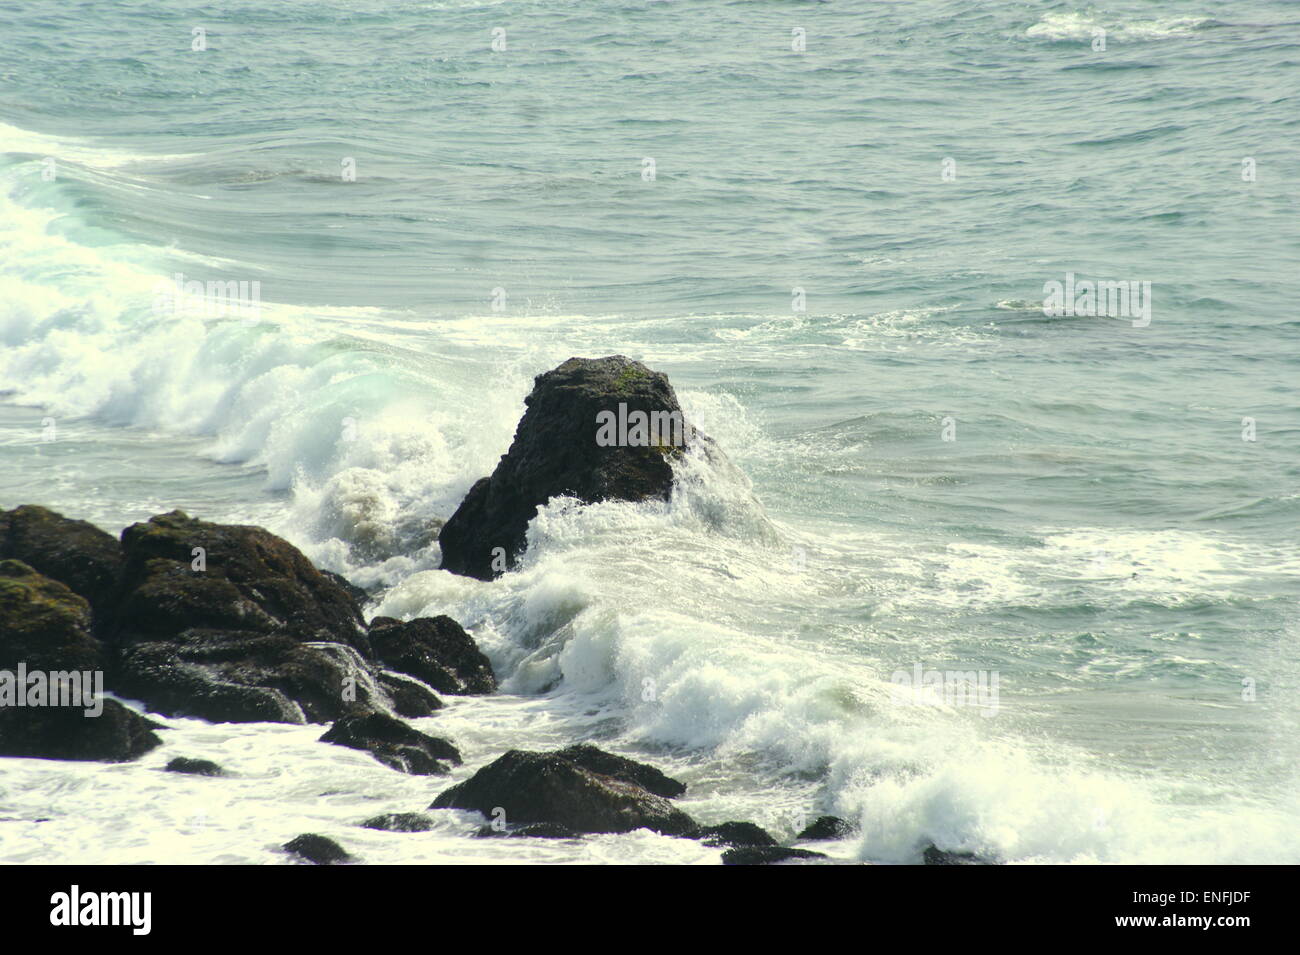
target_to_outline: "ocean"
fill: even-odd
[[[0,0],[0,506],[38,503],[113,531],[174,507],[211,521],[261,524],[377,595],[367,614],[454,616],[476,637],[503,683],[496,696],[455,698],[417,727],[453,740],[467,757],[456,782],[510,748],[549,749],[584,740],[656,765],[690,785],[680,807],[704,823],[751,819],[786,840],[821,813],[852,820],[852,836],[816,847],[841,861],[912,863],[929,843],[1018,863],[1300,863],[1300,453],[1300,153],[1300,7],[1280,0],[1060,2],[286,0],[198,5],[172,0]],[[0,760],[0,860],[33,863],[280,863],[279,844],[305,830],[333,836],[368,863],[716,863],[721,850],[644,831],[571,840],[469,839],[482,820],[440,811],[434,831],[407,835],[358,828],[368,815],[423,809],[447,782],[395,773],[363,753],[315,742],[323,727],[161,719],[168,744],[127,765]],[[571,357],[625,354],[669,375],[692,422],[716,440],[735,470],[680,463],[672,501],[543,507],[519,569],[489,584],[438,570],[437,527],[507,448],[534,376]],[[898,688],[934,672],[978,672],[986,692],[976,700],[907,698]],[[1110,302],[1045,314],[1050,283],[1116,282]],[[159,772],[174,754],[217,760],[235,775],[224,781]],[[173,294],[190,283],[237,283],[242,308]]]

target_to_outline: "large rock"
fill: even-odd
[[[118,648],[109,683],[118,694],[142,701],[152,710],[168,716],[200,718],[212,722],[323,722],[385,704],[384,696],[355,650],[342,644],[303,644],[290,637],[243,632],[187,630],[176,640],[143,642]]]
[[[38,505],[24,505],[9,511],[0,511],[0,558],[13,558],[23,561],[41,573],[62,583],[88,601],[99,615],[108,615],[117,581],[125,560],[119,542],[106,532],[85,521],[69,519]]]
[[[128,527],[122,534],[123,563],[112,629],[116,655],[111,675],[113,689],[167,715],[196,717],[212,721],[323,722],[390,704],[370,659],[372,652],[358,603],[346,582],[320,571],[294,546],[259,527],[208,523],[174,511]],[[405,708],[419,711],[417,700]]]
[[[497,682],[490,663],[466,631],[453,618],[444,615],[432,618],[420,618],[404,623],[393,618],[381,617],[371,621],[369,635],[376,661],[386,668],[416,677],[437,691],[449,694],[486,694],[496,691]]]
[[[118,762],[132,760],[160,745],[162,740],[152,731],[160,727],[112,699],[102,699],[102,711],[96,716],[87,716],[83,708],[64,706],[25,707],[7,706],[0,709],[0,756],[65,760]]]
[[[673,798],[683,795],[687,788],[684,784],[667,776],[655,767],[603,751],[589,744],[577,744],[558,751],[558,755],[592,772],[637,785],[658,796]]]
[[[443,569],[488,581],[513,565],[526,544],[526,528],[541,506],[553,497],[570,496],[587,503],[609,500],[669,499],[673,477],[670,459],[692,439],[668,377],[620,355],[597,359],[571,358],[555,369],[537,376],[511,445],[491,476],[477,481],[440,532]],[[679,435],[658,433],[658,442],[604,446],[597,441],[599,416],[611,414],[633,423],[635,413],[677,416],[681,424]],[[643,436],[626,429],[634,442]]]
[[[91,609],[87,601],[63,584],[40,573],[24,562],[11,559],[0,561],[0,670],[16,671],[20,663],[30,671],[94,671],[104,669],[105,652],[100,642],[91,636]]]
[[[125,557],[113,630],[118,639],[132,642],[173,639],[188,630],[249,632],[290,637],[300,641],[332,641],[352,645],[366,658],[371,654],[359,605],[347,589],[315,568],[299,550],[261,527],[216,524],[194,519],[177,510],[125,528],[121,542]]]
[[[498,807],[504,810],[506,824],[554,823],[580,833],[625,832],[644,827],[668,835],[692,835],[699,829],[695,822],[661,796],[657,796],[638,785],[590,771],[559,754],[512,750],[459,784],[440,793],[430,808],[452,808],[474,810],[490,818]]]
[[[376,712],[346,717],[336,722],[319,740],[368,752],[381,763],[399,771],[415,775],[441,775],[450,771],[450,764],[459,765],[462,761],[459,750],[447,740],[427,735],[386,714]]]

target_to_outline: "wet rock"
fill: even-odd
[[[0,561],[0,669],[15,672],[22,663],[28,671],[96,671],[104,668],[105,652],[100,642],[91,636],[91,611],[89,603],[61,582],[49,578],[22,561],[10,559]]]
[[[504,837],[519,837],[553,839],[581,839],[582,833],[558,823],[530,823],[518,826],[508,826],[503,829],[497,829],[490,825],[483,826],[474,835],[479,838]]]
[[[456,695],[493,693],[498,686],[490,663],[466,631],[453,618],[443,615],[432,618],[419,618],[405,623],[389,618],[377,618],[371,623],[369,634],[375,658],[382,666],[415,677],[439,692]]]
[[[797,848],[778,846],[748,846],[729,849],[722,856],[722,864],[727,865],[765,865],[797,860],[807,860],[828,858],[822,853]]]
[[[370,595],[362,588],[354,584],[342,575],[328,570],[321,569],[320,573],[329,581],[335,584],[350,596],[355,604],[359,607],[364,607],[370,599]]]
[[[118,648],[111,673],[111,684],[117,693],[143,702],[152,710],[165,715],[195,717],[214,722],[323,722],[372,708],[378,703],[355,650],[342,644],[307,645],[290,637],[244,632],[187,630],[175,641],[150,641]]]
[[[443,569],[488,581],[513,565],[526,544],[526,528],[541,506],[553,497],[570,496],[582,501],[669,499],[673,480],[671,460],[691,438],[668,377],[620,355],[597,359],[572,358],[536,378],[511,445],[491,476],[477,481],[440,532]],[[633,413],[656,414],[659,421],[674,413],[681,424],[678,435],[662,434],[658,444],[602,446],[597,440],[599,414],[620,415],[629,422]],[[632,440],[640,438],[627,429]]]
[[[386,714],[375,712],[362,715],[349,716],[338,720],[319,740],[369,752],[381,763],[403,772],[415,775],[445,774],[450,771],[450,763],[459,765],[462,761],[458,749],[448,741],[427,735]]]
[[[286,851],[314,864],[325,865],[346,863],[352,861],[352,857],[334,840],[318,834],[308,833],[299,836],[282,846]]]
[[[853,832],[850,824],[841,818],[829,815],[822,815],[798,834],[798,840],[828,840],[845,838]]]
[[[924,865],[997,865],[995,861],[971,852],[942,850],[932,844],[924,850],[922,857]]]
[[[98,614],[110,611],[117,580],[125,561],[119,542],[109,534],[85,521],[69,519],[38,505],[24,505],[9,511],[0,511],[0,557],[21,560],[42,574],[60,582],[89,602]]]
[[[83,707],[57,706],[26,707],[8,706],[0,708],[0,756],[82,761],[122,762],[135,759],[161,744],[162,740],[152,731],[161,727],[112,699],[102,699],[102,712],[97,716],[87,716]]]
[[[656,795],[668,798],[674,798],[685,794],[687,786],[669,777],[653,766],[605,752],[589,744],[577,744],[558,751],[558,755],[592,772],[637,785]]]
[[[504,810],[506,824],[553,823],[581,832],[625,832],[644,827],[668,835],[692,834],[699,828],[691,818],[664,799],[635,784],[593,772],[558,754],[512,750],[477,772],[471,778],[440,793],[430,808],[453,808],[475,810],[491,818],[498,806]]]
[[[298,549],[260,527],[208,523],[174,510],[126,528],[122,535],[123,565],[114,621],[114,635],[121,641],[173,640],[190,631],[252,633],[285,637],[301,641],[329,641],[352,645],[365,659],[371,655],[360,608],[348,590],[316,569]]]
[[[215,777],[224,776],[225,772],[219,764],[209,760],[180,757],[176,757],[169,761],[164,770],[168,772]]]
[[[407,833],[429,831],[435,826],[432,818],[422,813],[389,813],[370,818],[362,823],[362,827],[375,830]]]
[[[770,834],[755,824],[748,822],[738,822],[732,821],[713,826],[702,827],[698,836],[706,846],[751,847],[777,846],[777,842]]]
[[[392,702],[393,708],[397,715],[406,718],[420,718],[428,716],[443,707],[443,703],[428,687],[414,679],[398,676],[388,673],[380,672],[377,676],[377,681]]]

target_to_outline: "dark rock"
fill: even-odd
[[[941,850],[932,844],[924,850],[922,857],[924,865],[997,865],[994,861],[970,852]]]
[[[440,793],[430,808],[453,808],[475,810],[491,818],[497,806],[503,808],[507,824],[552,822],[580,832],[622,832],[645,828],[669,835],[692,834],[699,828],[693,820],[662,797],[652,794],[638,785],[591,772],[559,754],[512,750],[477,772],[471,778]]]
[[[20,663],[30,671],[95,671],[104,669],[105,654],[101,643],[90,635],[91,611],[88,602],[65,585],[38,572],[26,563],[13,559],[0,561],[0,670],[16,671]]]
[[[89,602],[98,615],[110,610],[116,584],[125,559],[118,541],[109,534],[85,521],[69,519],[38,505],[24,505],[9,511],[0,511],[0,558],[13,558],[23,561],[44,575],[59,581]]]
[[[477,481],[440,532],[443,569],[488,581],[513,565],[526,544],[525,531],[540,506],[555,497],[570,496],[582,501],[669,499],[673,476],[670,460],[693,436],[683,432],[680,441],[648,446],[602,446],[597,443],[598,415],[604,411],[618,415],[620,403],[629,415],[635,412],[676,414],[687,432],[678,401],[667,377],[621,355],[597,359],[571,358],[555,369],[537,376],[511,445],[491,476]],[[494,568],[494,547],[502,558]]]
[[[320,569],[322,576],[336,585],[350,596],[358,607],[363,607],[370,599],[370,595],[362,588],[354,584],[342,575],[328,570]]]
[[[803,849],[779,846],[748,846],[728,849],[722,856],[722,864],[727,865],[767,865],[793,860],[827,858],[825,854]]]
[[[168,772],[216,777],[226,775],[221,766],[214,762],[208,760],[183,757],[177,757],[169,761],[164,770]]]
[[[843,839],[852,833],[852,827],[848,822],[838,817],[827,815],[822,815],[798,834],[798,840],[822,840]]]
[[[450,768],[447,763],[461,764],[462,760],[458,750],[448,741],[427,735],[386,714],[376,712],[363,715],[349,716],[337,721],[319,740],[370,752],[378,761],[400,771],[415,775],[445,774]]]
[[[0,708],[0,756],[87,761],[121,762],[132,760],[160,745],[162,741],[152,730],[161,727],[112,699],[102,699],[102,713],[97,716],[86,716],[84,708],[63,706],[24,707],[10,706]]]
[[[190,716],[214,722],[322,722],[372,708],[377,704],[356,651],[341,644],[303,644],[290,637],[243,632],[188,630],[175,641],[151,641],[119,648],[111,673],[111,685],[119,694],[143,701],[151,710],[170,716]]]
[[[123,641],[174,640],[189,631],[254,633],[289,637],[299,641],[330,641],[351,645],[367,659],[371,653],[359,605],[345,588],[317,570],[303,554],[287,542],[256,526],[212,524],[174,511],[125,528],[121,537],[124,559],[113,634]],[[196,548],[202,548],[205,570],[194,569]]]
[[[340,864],[352,861],[352,857],[335,841],[327,837],[317,834],[308,833],[299,836],[284,845],[285,850],[309,862],[320,865]]]
[[[561,824],[555,823],[540,822],[514,826],[508,826],[504,829],[496,829],[489,825],[481,827],[474,835],[479,838],[502,837],[524,837],[554,839],[581,839],[582,833]]]
[[[370,818],[362,823],[362,827],[376,830],[398,832],[419,832],[431,830],[434,826],[432,818],[424,814],[418,813],[389,813]]]
[[[705,845],[713,846],[750,847],[777,846],[777,842],[770,834],[755,824],[748,822],[733,822],[700,828],[699,836]]]
[[[398,676],[381,671],[377,676],[378,683],[389,697],[398,716],[409,718],[419,718],[428,716],[443,707],[443,703],[428,687],[414,679]]]
[[[498,686],[489,661],[465,630],[452,618],[444,615],[432,618],[420,618],[404,623],[387,618],[379,618],[371,623],[369,634],[375,658],[382,666],[417,678],[439,692],[450,694],[482,694],[494,692]]]
[[[658,796],[673,798],[683,795],[687,788],[684,784],[667,776],[655,767],[626,758],[605,752],[589,744],[577,744],[558,751],[558,755],[592,772],[637,785]]]

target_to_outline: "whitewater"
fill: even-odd
[[[1300,624],[1297,213],[1300,32],[1285,3],[1249,1],[1172,17],[1146,0],[1084,10],[1067,3],[775,4],[236,2],[217,20],[171,0],[98,8],[99,30],[80,29],[91,3],[0,4],[0,507],[35,502],[113,532],[174,507],[209,521],[260,524],[373,594],[366,616],[453,616],[475,637],[502,682],[498,695],[454,698],[417,728],[455,742],[467,760],[446,779],[397,774],[364,753],[316,743],[324,727],[164,719],[166,745],[127,765],[0,759],[0,859],[7,862],[277,864],[293,834],[326,833],[367,863],[717,863],[721,850],[644,831],[564,840],[471,838],[481,818],[440,810],[430,833],[367,831],[361,819],[416,810],[508,749],[554,749],[582,740],[651,763],[690,787],[680,807],[703,824],[750,819],[786,840],[822,813],[851,820],[852,836],[813,847],[843,861],[914,864],[927,844],[1024,863],[1300,863]],[[534,377],[572,356],[628,355],[670,376],[690,423],[716,440],[731,465],[685,455],[670,502],[549,503],[532,523],[520,568],[488,584],[439,570],[438,527],[508,447]],[[1070,273],[1153,283],[1152,322],[1042,314],[1042,285]],[[262,283],[256,320],[159,311],[156,293],[176,275]],[[997,673],[997,708],[899,704],[893,676],[919,668]],[[175,754],[217,761],[233,775],[221,781],[161,772]],[[1228,88],[1213,79],[1230,65],[1243,80]]]

